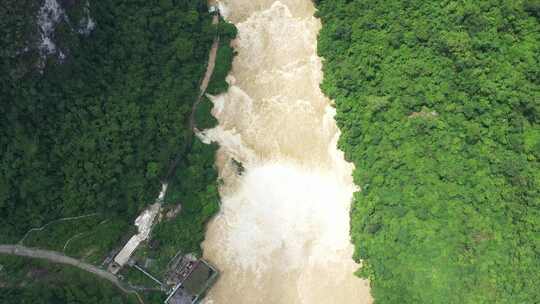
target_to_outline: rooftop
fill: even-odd
[[[214,267],[213,267],[204,260],[200,260],[193,264],[192,269],[179,269],[178,273],[185,273],[185,270],[189,272],[186,277],[180,279],[178,284],[174,288],[166,300],[164,304],[191,304],[195,303],[199,300],[215,281],[218,274]]]
[[[129,260],[132,255],[139,245],[149,237],[153,222],[160,210],[161,206],[159,203],[155,203],[150,206],[139,215],[135,221],[135,224],[138,228],[138,233],[131,238],[117,255],[114,259],[114,261],[119,267],[123,267]],[[166,186],[163,187],[166,189]]]

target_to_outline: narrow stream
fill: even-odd
[[[219,126],[198,135],[206,141],[217,141],[221,147],[218,152],[217,163],[223,184],[221,188],[222,210],[210,224],[203,245],[206,258],[215,264],[222,272],[221,278],[207,297],[207,304],[311,304],[372,303],[368,282],[355,277],[353,273],[359,266],[351,260],[353,250],[349,240],[349,211],[352,194],[356,189],[351,179],[352,165],[343,160],[343,154],[335,148],[339,134],[333,118],[335,111],[318,87],[322,79],[321,60],[316,54],[317,34],[321,26],[320,21],[312,16],[315,10],[311,0],[223,0],[219,3],[223,15],[238,27],[239,35],[234,44],[237,53],[229,80],[231,87],[227,93],[212,98],[215,105],[213,114],[219,120]],[[242,163],[244,170],[240,175],[233,159]]]

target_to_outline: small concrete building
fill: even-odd
[[[135,221],[135,224],[138,228],[138,233],[130,238],[129,240],[120,251],[114,258],[113,263],[109,264],[108,270],[114,274],[118,273],[121,268],[127,263],[135,251],[143,241],[147,240],[150,235],[151,229],[155,219],[159,213],[162,205],[158,202],[150,206],[146,209],[139,215]],[[162,194],[160,194],[159,201],[161,198]],[[166,191],[166,183],[164,188]]]
[[[178,273],[177,279],[178,281],[165,301],[165,304],[194,304],[199,302],[204,296],[206,292],[214,283],[217,278],[218,274],[217,270],[207,262],[203,260],[191,261],[193,262],[183,263],[182,269],[179,269],[175,272]]]

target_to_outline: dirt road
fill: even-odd
[[[47,260],[53,263],[64,264],[76,267],[82,270],[92,273],[101,278],[107,280],[126,293],[136,293],[128,288],[115,276],[111,273],[92,265],[64,255],[64,254],[54,251],[26,247],[21,245],[0,245],[0,254],[6,254],[32,258],[43,259]]]
[[[173,175],[177,165],[184,155],[185,151],[189,149],[192,141],[192,137],[199,131],[196,125],[195,114],[198,107],[205,93],[214,71],[215,63],[219,47],[220,39],[219,34],[215,37],[209,54],[206,72],[200,83],[199,94],[193,104],[189,118],[188,126],[192,131],[189,135],[185,142],[184,146],[178,151],[180,151],[170,165],[166,175],[162,182],[166,184],[172,175]],[[219,15],[214,15],[212,22],[216,26],[219,22]]]
[[[207,67],[204,77],[201,82],[200,87],[200,92],[196,101],[194,102],[190,116],[190,127],[194,133],[199,132],[196,126],[195,115],[198,106],[207,89],[209,83],[213,74],[217,53],[219,48],[220,38],[217,34],[213,42],[209,55]],[[214,15],[212,23],[216,26],[219,22],[219,15]]]

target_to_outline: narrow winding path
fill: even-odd
[[[163,183],[167,183],[167,182],[173,175],[176,167],[184,155],[184,154],[189,148],[192,142],[193,135],[199,131],[197,128],[196,123],[195,114],[204,94],[205,94],[209,83],[212,77],[215,65],[217,54],[219,48],[220,38],[218,34],[216,34],[211,48],[209,54],[207,66],[205,74],[200,83],[199,89],[199,93],[196,100],[194,101],[189,118],[188,126],[191,131],[188,137],[185,142],[184,146],[177,155],[169,167]],[[217,26],[219,23],[219,13],[213,16],[212,24]]]
[[[194,102],[190,116],[190,120],[189,124],[192,131],[195,133],[198,131],[196,124],[195,117],[196,110],[202,99],[207,89],[209,83],[212,77],[215,65],[217,54],[219,47],[220,39],[219,35],[216,35],[213,42],[209,55],[207,68],[204,77],[201,82],[200,87],[200,92],[196,101]],[[217,25],[219,22],[219,15],[215,14],[213,18],[212,24]]]
[[[0,245],[0,254],[5,254],[18,256],[31,258],[44,259],[54,263],[64,264],[76,267],[87,272],[89,272],[112,283],[121,290],[126,293],[136,293],[124,285],[116,276],[109,272],[95,266],[67,256],[59,252],[27,247],[20,245]]]
[[[215,61],[216,59],[220,41],[219,36],[216,36],[213,43],[209,56],[209,59],[207,68],[206,73],[201,83],[200,89],[200,93],[196,101],[194,102],[190,116],[190,126],[191,130],[195,133],[199,131],[196,126],[195,115],[197,108],[203,97],[205,93],[212,76],[215,65]]]

